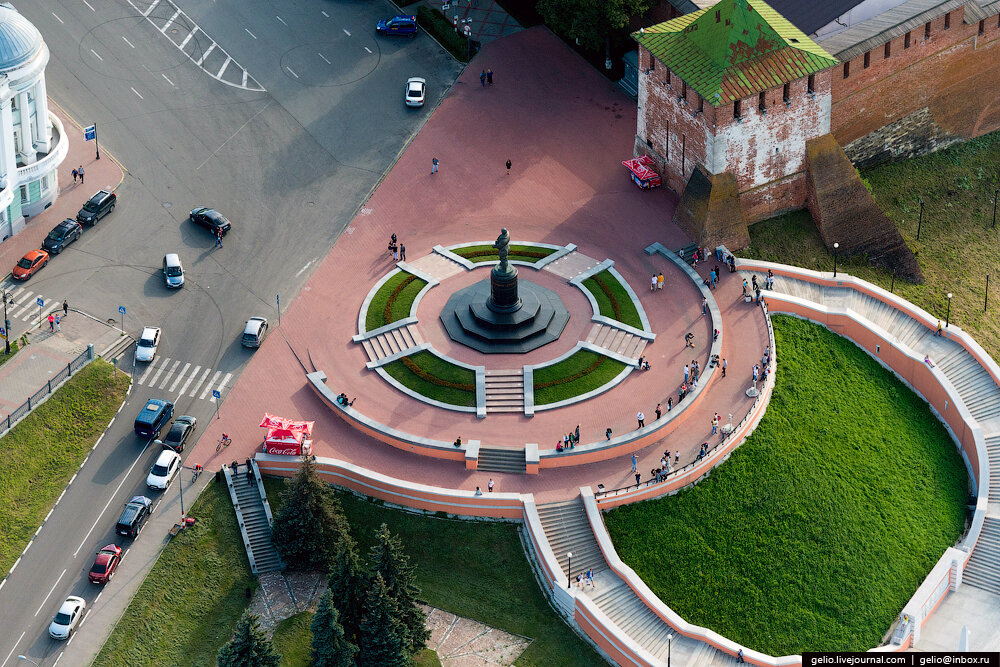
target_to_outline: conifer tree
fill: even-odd
[[[233,637],[221,647],[217,655],[218,667],[280,667],[281,657],[276,651],[271,641],[260,627],[257,616],[246,610],[238,622]]]
[[[399,611],[386,586],[381,574],[376,572],[370,583],[364,609],[364,619],[360,631],[360,650],[356,660],[358,667],[407,667],[412,664],[407,646],[407,631],[398,619]]]
[[[361,565],[357,550],[357,542],[346,532],[342,535],[329,567],[329,589],[333,605],[339,613],[340,621],[347,639],[357,643],[361,624],[363,617],[363,609],[367,584],[366,575]]]
[[[304,457],[299,471],[283,492],[283,505],[275,517],[272,528],[272,539],[278,552],[290,569],[307,570],[311,569],[326,570],[342,535],[346,533],[346,520],[330,486],[320,480],[311,457]]]
[[[415,584],[414,568],[409,562],[409,557],[404,553],[402,544],[399,538],[390,534],[387,525],[383,523],[376,533],[376,543],[371,547],[370,558],[372,577],[380,575],[398,609],[397,617],[404,627],[407,650],[412,654],[424,647],[429,634],[426,628],[426,614],[418,605],[419,588]]]
[[[334,605],[331,592],[328,588],[321,597],[315,614],[312,620],[311,629],[313,636],[311,646],[312,667],[354,667],[354,657],[358,650],[356,646],[348,641],[339,620],[338,612]]]

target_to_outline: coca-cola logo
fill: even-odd
[[[298,445],[269,445],[266,449],[265,453],[277,455],[286,455],[299,456],[299,449]]]

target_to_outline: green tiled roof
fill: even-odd
[[[721,0],[716,5],[652,26],[632,35],[634,39],[711,104],[715,106],[741,99],[836,65],[839,62],[762,0]]]

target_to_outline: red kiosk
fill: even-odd
[[[268,430],[264,440],[263,449],[265,454],[271,454],[297,456],[308,456],[311,452],[311,438],[314,421],[298,421],[268,414],[265,414],[260,426]]]
[[[639,188],[644,190],[660,186],[662,183],[660,175],[653,171],[654,161],[647,155],[621,162],[630,171],[632,180]]]

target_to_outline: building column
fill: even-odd
[[[30,109],[27,91],[23,91],[18,94],[18,107],[20,111],[20,133],[22,150],[21,151],[21,162],[26,165],[32,163],[36,160],[33,144],[33,136]]]
[[[39,78],[34,87],[35,105],[35,116],[34,129],[35,145],[38,152],[45,154],[49,153],[51,142],[51,134],[49,130],[48,112],[47,95],[44,74]]]
[[[11,187],[16,180],[17,160],[15,151],[12,100],[8,98],[0,101],[0,179],[5,187]]]

